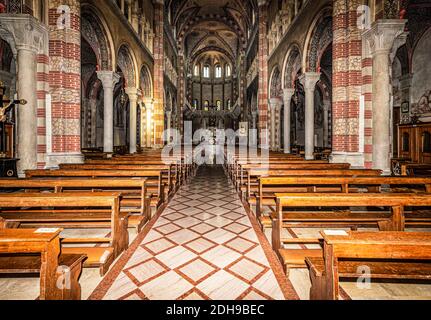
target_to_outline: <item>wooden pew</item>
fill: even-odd
[[[167,200],[165,196],[165,186],[163,182],[162,170],[29,170],[25,172],[28,179],[33,178],[75,178],[73,179],[83,178],[147,178],[146,183],[147,191],[152,192],[159,198],[158,206]]]
[[[391,232],[350,232],[343,235],[328,235],[329,231],[322,233],[324,241],[324,255],[320,258],[307,258],[312,286],[310,292],[310,300],[339,300],[339,278],[357,279],[364,276],[361,267],[367,266],[370,270],[369,279],[414,280],[431,280],[431,233]]]
[[[27,192],[51,192],[55,193],[74,192],[118,192],[121,194],[120,209],[122,213],[130,214],[128,221],[128,226],[137,228],[138,232],[141,231],[145,223],[151,219],[151,206],[158,207],[158,198],[153,197],[147,192],[146,185],[146,179],[134,178],[136,179],[93,179],[88,178],[72,179],[68,178],[56,179],[33,179],[0,179],[0,192],[18,192],[22,191]],[[112,214],[106,210],[106,216],[108,217]],[[122,218],[122,223],[125,223]]]
[[[257,182],[259,176],[266,175],[268,171],[275,171],[298,170],[349,170],[351,165],[346,163],[344,164],[317,163],[315,162],[301,162],[299,163],[284,163],[276,164],[272,163],[266,164],[250,164],[240,165],[239,179],[238,177],[236,177],[239,187],[240,192],[242,187],[247,187],[250,178],[251,182]],[[249,174],[250,170],[253,174]],[[247,193],[248,197],[250,195]]]
[[[128,230],[122,227],[120,216],[120,193],[104,193],[81,193],[41,194],[27,193],[5,194],[0,195],[0,215],[4,220],[19,223],[20,228],[50,227],[69,229],[83,228],[90,229],[110,229],[109,235],[101,238],[84,237],[78,238],[67,238],[62,241],[62,253],[67,254],[84,254],[88,257],[83,267],[96,267],[100,269],[101,276],[105,274],[114,260],[128,245]],[[105,213],[108,209],[112,214],[107,218]],[[91,247],[80,247],[84,245],[91,245]],[[74,248],[73,245],[80,245]]]
[[[19,229],[0,229],[0,274],[12,276],[17,274],[21,275],[28,274],[39,274],[40,280],[40,300],[81,300],[81,288],[79,282],[83,262],[87,256],[80,254],[67,254],[61,253],[60,242],[59,235],[62,229],[42,231],[44,230],[29,229],[25,230]]]
[[[259,184],[259,179],[266,177],[334,177],[374,177],[381,176],[382,171],[378,170],[366,169],[333,169],[311,170],[272,170],[268,171],[262,170],[247,170],[247,179],[246,192],[249,202],[252,192],[258,192]]]
[[[427,164],[409,163],[400,163],[401,171],[401,176],[430,176],[431,174],[431,164]]]
[[[167,185],[169,189],[169,194],[174,193],[179,185],[179,177],[177,176],[177,172],[173,165],[164,165],[160,164],[146,165],[117,164],[61,164],[59,167],[60,170],[137,170],[150,171],[157,170],[162,172],[162,179],[163,183]]]
[[[405,207],[431,207],[431,194],[392,193],[370,194],[345,194],[325,193],[303,194],[298,193],[280,194],[276,193],[277,200],[276,211],[272,220],[272,242],[273,248],[277,253],[285,268],[286,274],[292,268],[304,267],[305,257],[321,257],[322,251],[317,249],[296,250],[284,249],[282,245],[292,243],[290,239],[281,238],[282,229],[288,227],[298,227],[307,225],[323,227],[347,228],[361,226],[378,226],[381,231],[404,231],[405,225]],[[383,207],[390,207],[390,212],[382,210],[371,212],[370,207],[378,208]],[[309,211],[309,208],[320,208],[314,211]],[[351,208],[361,208],[355,211]],[[362,208],[367,208],[366,212]]]
[[[276,193],[309,193],[334,192],[347,193],[358,192],[358,187],[361,187],[363,191],[378,193],[382,191],[382,187],[390,187],[391,192],[424,192],[431,193],[431,178],[390,177],[380,176],[371,177],[363,176],[350,177],[346,176],[336,177],[326,177],[322,176],[314,177],[275,177],[260,177],[258,189],[255,196],[256,204],[256,214],[263,227],[271,227],[271,217],[262,216],[263,206],[276,206]]]

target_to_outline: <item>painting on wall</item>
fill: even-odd
[[[408,101],[404,102],[401,105],[401,112],[404,113],[409,113],[410,109],[410,106]]]

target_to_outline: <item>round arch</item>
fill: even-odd
[[[152,98],[153,96],[153,85],[151,73],[149,68],[148,65],[144,64],[141,68],[140,73],[139,87],[141,90],[143,98]]]
[[[98,59],[98,63],[102,70],[115,70],[116,60],[116,54],[114,46],[114,43],[111,32],[101,12],[93,6],[89,4],[85,4],[82,6],[81,21],[81,35],[91,46],[96,54]]]
[[[303,52],[302,63],[303,70],[310,72],[318,72],[320,59],[321,56],[330,43],[332,43],[333,38],[332,17],[332,7],[326,7],[320,11],[320,12],[315,18],[310,26],[306,39]]]
[[[136,59],[129,48],[128,44],[122,44],[119,48],[117,56],[118,56],[117,62],[117,66],[122,70],[126,83],[126,87],[132,87],[136,88],[137,84],[137,70],[136,72],[137,66]]]
[[[282,97],[282,90],[281,73],[279,69],[278,65],[276,65],[271,72],[269,92],[269,97],[271,98],[275,98]]]
[[[282,88],[294,88],[294,81],[296,76],[301,68],[301,56],[302,56],[300,48],[298,44],[293,43],[287,52],[283,65],[282,82]]]

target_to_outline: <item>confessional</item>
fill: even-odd
[[[425,170],[428,172],[431,166],[431,123],[413,123],[411,124],[402,124],[398,125],[398,157],[392,159],[391,163],[393,174],[398,175],[402,173],[401,171],[402,165],[407,165],[418,170]]]

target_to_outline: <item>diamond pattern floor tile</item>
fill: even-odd
[[[225,176],[221,167],[201,167],[197,176],[190,182],[181,188],[165,210],[157,219],[152,228],[143,238],[142,242],[138,244],[116,276],[103,280],[104,299],[109,300],[121,299],[130,300],[154,299],[167,300],[182,299],[186,300],[219,299],[227,300],[240,299],[284,299],[284,296],[264,251],[261,246],[255,230],[233,187]]]

